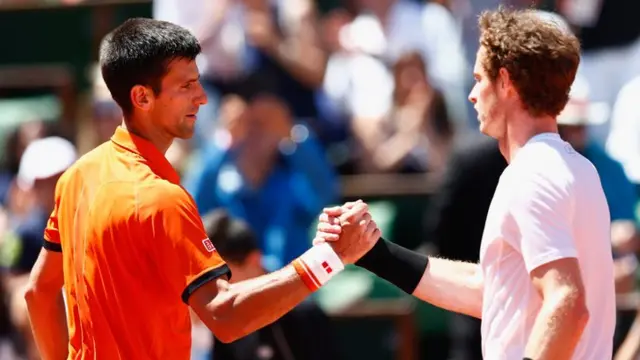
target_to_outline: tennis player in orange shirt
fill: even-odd
[[[342,241],[314,246],[289,265],[276,272],[247,281],[229,284],[230,270],[207,237],[192,197],[179,185],[179,176],[163,155],[175,138],[187,139],[193,135],[197,109],[208,101],[201,85],[195,59],[201,47],[191,32],[171,23],[148,19],[130,19],[109,34],[100,48],[100,63],[103,77],[113,97],[125,114],[123,123],[110,140],[85,155],[63,174],[56,187],[55,206],[44,235],[44,247],[32,272],[26,298],[34,335],[43,360],[84,359],[161,359],[186,360],[190,359],[191,337],[189,306],[221,341],[230,342],[271,323],[286,313],[350,263],[354,263],[372,247],[380,234],[362,201],[342,216]],[[63,286],[67,309],[61,295]]]

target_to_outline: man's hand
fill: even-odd
[[[372,248],[380,238],[380,231],[368,212],[368,208],[367,204],[359,200],[360,201],[347,203],[340,207],[325,208],[320,217],[314,244],[324,242],[328,242],[340,257],[345,264],[353,264]]]

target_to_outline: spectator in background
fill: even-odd
[[[434,193],[425,221],[425,233],[439,255],[448,258],[474,263],[479,262],[479,251],[486,218],[492,198],[502,173],[508,164],[500,151],[496,140],[482,135],[478,135],[464,142],[452,154],[439,189]],[[451,341],[448,360],[482,360],[480,325],[480,320],[463,314],[453,313],[449,327],[449,334]]]
[[[245,220],[257,234],[260,248],[264,255],[264,265],[269,270],[277,269],[305,251],[311,242],[310,227],[323,207],[337,200],[339,192],[337,178],[313,132],[302,124],[295,124],[288,108],[282,100],[270,95],[262,95],[248,104],[238,97],[227,97],[221,108],[221,121],[223,128],[218,131],[215,142],[206,149],[202,156],[186,174],[185,187],[193,196],[201,214],[205,214],[214,209],[225,208],[234,216]]]
[[[420,52],[407,52],[399,57],[392,70],[394,85],[392,96],[393,105],[389,112],[383,116],[369,119],[353,118],[353,132],[360,145],[361,155],[361,171],[366,173],[391,172],[413,173],[430,171],[439,174],[447,161],[451,144],[453,139],[454,125],[448,114],[442,94],[431,85],[426,74],[426,66]]]
[[[323,143],[332,162],[338,169],[342,173],[350,172],[351,161],[350,140],[350,114],[347,102],[346,90],[349,86],[350,80],[342,78],[335,78],[325,75],[322,84],[315,92],[315,99],[318,112],[318,119],[315,128],[319,138]],[[342,8],[336,8],[324,15],[322,19],[320,29],[322,45],[328,56],[328,60],[326,68],[326,74],[331,74],[335,76],[342,76],[340,72],[332,71],[335,67],[341,68],[348,59],[346,50],[340,40],[340,32],[353,18],[350,12]]]
[[[626,174],[629,178],[636,186],[640,191],[640,110],[638,107],[638,100],[640,97],[640,76],[637,76],[626,84],[621,90],[614,104],[611,116],[611,130],[606,143],[606,149],[609,154],[623,165]]]
[[[462,43],[460,29],[452,15],[446,8],[439,4],[431,2],[423,3],[407,0],[353,0],[358,15],[343,31],[342,37],[349,52],[362,53],[373,56],[386,65],[394,64],[405,52],[416,50],[420,53],[428,66],[426,70],[431,84],[442,93],[451,116],[463,128],[467,126],[466,97],[469,69]],[[391,93],[392,89],[387,82],[380,81],[376,90],[372,89],[366,90],[371,99],[363,101],[363,106],[377,102],[375,107],[387,111],[380,104],[391,106],[390,102],[379,98]],[[331,70],[343,72],[345,77],[351,77],[350,72],[358,71],[345,66],[341,69]],[[365,77],[354,76],[355,80],[370,84],[370,80]],[[353,116],[366,116],[369,111],[364,110],[365,114],[354,113]]]
[[[554,9],[565,18],[581,41],[582,57],[578,71],[578,75],[584,78],[590,87],[591,91],[590,97],[592,101],[603,102],[611,107],[623,86],[636,77],[640,75],[640,24],[636,14],[640,13],[640,2],[636,1],[608,0],[540,0],[540,2],[549,4],[549,8]],[[603,146],[610,135],[611,127],[610,121],[590,126],[588,130],[593,141]]]
[[[292,360],[296,359],[313,360],[339,359],[329,320],[322,310],[312,300],[307,300],[273,323],[232,343],[226,344],[214,340],[212,359],[217,360]],[[261,263],[262,254],[258,246],[257,239],[246,222],[231,217],[223,210],[217,210],[206,214],[203,219],[204,226],[210,240],[231,269],[231,282],[245,281],[267,273]]]
[[[322,82],[326,64],[326,57],[319,43],[316,26],[317,16],[313,0],[219,0],[215,1],[195,0],[154,0],[153,8],[154,18],[173,22],[192,31],[200,41],[203,51],[198,60],[203,82],[210,103],[201,107],[195,137],[198,148],[211,140],[217,126],[217,114],[222,97],[235,93],[247,101],[259,93],[268,92],[281,96],[298,119],[312,120],[317,114],[313,93]]]
[[[598,125],[607,121],[609,110],[608,104],[601,102],[591,102],[589,96],[590,87],[584,78],[577,77],[571,89],[570,99],[562,113],[557,118],[560,136],[576,150],[592,162],[598,172],[607,201],[611,218],[611,239],[615,265],[616,289],[617,294],[630,294],[636,289],[635,274],[637,267],[636,253],[640,247],[636,225],[635,208],[638,198],[633,185],[626,176],[620,163],[609,156],[600,145],[588,136],[587,126],[592,125]],[[636,309],[618,309],[618,315],[614,345],[614,351],[618,348],[629,330],[636,315]]]
[[[3,168],[0,178],[0,196],[3,206],[9,211],[16,212],[20,212],[18,208],[22,206],[15,201],[9,204],[7,196],[15,184],[14,180],[19,170],[20,160],[24,151],[29,144],[33,141],[44,136],[46,130],[43,121],[30,121],[20,125],[10,133],[6,142],[3,157]]]
[[[29,249],[23,249],[21,239],[26,239],[27,247],[33,243],[32,238],[35,232],[39,231],[38,238],[42,242],[42,228],[38,229],[39,225],[33,210],[36,199],[32,190],[19,187],[16,180],[20,169],[20,164],[22,156],[29,144],[45,135],[46,131],[44,123],[40,121],[29,121],[18,126],[10,132],[6,141],[3,156],[3,168],[0,174],[0,196],[1,200],[0,213],[0,265],[3,269],[0,295],[3,300],[0,306],[0,333],[8,336],[11,348],[24,355],[31,336],[23,306],[20,302],[20,293],[15,290],[23,279],[20,275],[15,276],[9,273],[10,267],[22,253],[26,254],[25,258],[32,256]],[[33,356],[33,347],[30,352]],[[25,331],[27,337],[25,341]]]
[[[21,157],[16,183],[18,191],[28,192],[35,201],[23,217],[9,217],[10,230],[4,235],[0,249],[0,264],[4,268],[3,279],[10,299],[9,308],[12,322],[19,332],[25,343],[27,359],[34,360],[39,358],[37,349],[33,340],[24,297],[24,291],[28,281],[30,272],[43,246],[43,235],[50,215],[54,207],[54,194],[57,181],[61,174],[76,161],[77,155],[74,145],[65,139],[58,137],[48,137],[35,140],[28,145]]]
[[[97,65],[92,68],[91,74],[92,84],[92,123],[96,138],[96,145],[109,140],[117,127],[123,122],[123,115],[122,110],[113,99],[102,77],[99,66]]]

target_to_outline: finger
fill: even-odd
[[[336,218],[333,216],[331,216],[324,212],[320,214],[318,220],[321,223],[333,223],[329,220],[332,218]]]
[[[333,234],[340,234],[343,228],[339,225],[334,225],[327,223],[319,223],[317,227],[318,232],[323,232]]]
[[[368,210],[366,203],[360,202],[361,203],[356,203],[353,207],[346,212],[340,216],[340,220],[341,224],[348,223],[357,223],[357,220],[363,216]]]
[[[335,216],[331,216],[325,213],[323,213],[319,216],[318,221],[320,223],[326,223],[334,225],[340,225],[340,223],[339,218]]]
[[[365,239],[370,240],[377,240],[380,238],[381,234],[380,230],[375,222],[376,221],[371,221],[368,225],[366,230],[364,234],[363,235]]]
[[[314,246],[322,243],[326,242],[323,238],[317,237],[315,237],[312,242],[312,243]]]
[[[333,206],[335,207],[331,207],[325,208],[323,210],[323,214],[326,214],[330,216],[341,216],[344,211],[342,207],[340,206]]]
[[[347,210],[353,208],[356,204],[364,202],[360,199],[359,200],[351,202],[346,202],[342,207]]]
[[[337,234],[318,231],[316,234],[315,238],[321,240],[330,242],[334,241],[338,241],[340,238],[341,237]]]
[[[369,212],[365,213],[359,221],[359,225],[364,226],[368,224],[372,221],[372,217],[371,216]]]

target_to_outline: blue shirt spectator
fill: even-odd
[[[637,195],[634,186],[627,177],[621,164],[608,155],[596,142],[588,142],[582,154],[589,159],[594,165],[599,174],[605,195],[609,206],[611,221],[624,220],[630,220],[635,221],[635,209],[637,201]]]
[[[310,245],[310,227],[324,207],[337,200],[339,192],[336,174],[328,161],[318,140],[304,125],[278,126],[284,117],[277,112],[270,112],[269,106],[281,107],[283,103],[271,97],[261,105],[251,106],[255,108],[250,117],[232,123],[245,122],[252,128],[239,134],[234,128],[226,132],[227,141],[217,141],[206,148],[201,159],[186,173],[185,186],[194,198],[201,214],[205,214],[216,208],[225,208],[232,216],[246,220],[257,234],[267,269],[274,270],[284,265],[305,251]],[[270,135],[278,127],[287,129],[292,135],[286,138]],[[247,174],[266,165],[257,182],[254,174]]]

